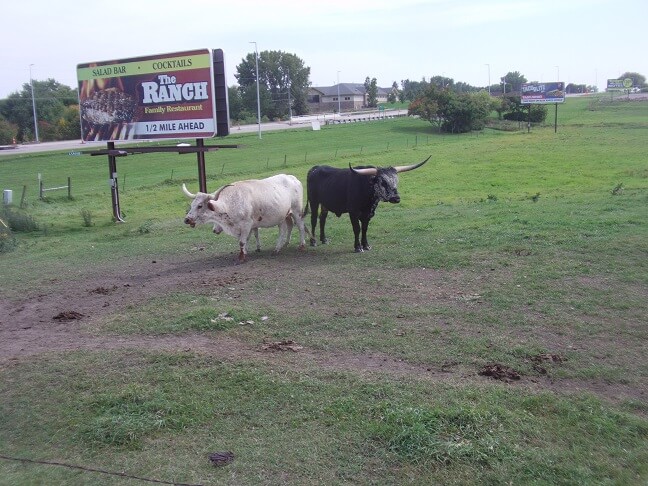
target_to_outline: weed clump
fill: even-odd
[[[81,216],[83,220],[83,226],[86,227],[92,227],[94,224],[92,220],[92,213],[89,211],[91,210],[83,209],[80,212]]]
[[[5,253],[12,250],[16,245],[15,238],[12,233],[8,225],[0,217],[0,254]]]
[[[623,194],[624,188],[624,187],[623,183],[619,183],[612,189],[611,193],[614,197],[615,196]]]
[[[6,226],[14,232],[31,232],[39,230],[39,225],[34,220],[32,216],[22,211],[18,211],[8,206],[4,206],[0,214],[0,218],[3,222],[2,226]]]

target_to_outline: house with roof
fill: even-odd
[[[341,83],[336,85],[328,87],[309,87],[307,97],[307,103],[310,113],[337,112],[339,107],[341,112],[359,110],[367,107],[368,103],[368,96],[363,83]],[[377,102],[379,105],[387,102],[391,88],[383,88],[377,87]]]

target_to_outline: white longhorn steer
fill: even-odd
[[[222,187],[212,194],[203,193],[191,194],[183,183],[183,192],[193,200],[184,222],[193,227],[197,224],[213,223],[215,233],[219,230],[238,238],[240,247],[239,262],[245,261],[247,253],[247,242],[252,231],[261,227],[279,226],[280,233],[274,252],[278,252],[287,245],[293,219],[300,230],[300,249],[305,248],[305,227],[303,219],[303,187],[299,180],[292,175],[280,174],[264,179],[239,181]]]

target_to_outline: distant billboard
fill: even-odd
[[[523,83],[521,89],[521,104],[563,103],[565,99],[565,91],[563,82],[549,82],[547,83]]]
[[[78,64],[77,69],[82,137],[86,141],[106,141],[174,138],[210,138],[216,134],[216,114],[212,52],[207,49],[196,50],[109,61]]]
[[[633,87],[633,80],[630,78],[623,79],[607,79],[607,91],[623,91],[628,90]]]

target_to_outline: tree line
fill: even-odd
[[[521,84],[528,82],[524,75],[514,70],[500,78],[500,82],[486,87],[476,87],[445,76],[435,76],[417,81],[407,79],[393,82],[388,97],[388,102],[409,104],[409,113],[429,121],[441,131],[459,133],[483,128],[487,119],[494,110],[500,118],[511,120],[526,120],[529,113],[520,100]],[[308,114],[308,95],[310,68],[295,54],[278,51],[264,51],[248,53],[237,66],[235,76],[239,84],[228,87],[229,110],[232,123],[255,123],[260,109],[262,121],[285,120],[292,116]],[[42,81],[33,80],[31,84],[25,83],[20,90],[0,101],[0,145],[35,141],[37,132],[39,141],[80,139],[80,121],[77,90],[62,84],[53,79]],[[377,107],[378,79],[367,76],[364,83],[368,107]],[[546,115],[546,107],[534,104],[531,108],[531,122],[542,122]],[[646,78],[638,73],[626,72],[618,78],[632,78],[637,86],[646,87]],[[595,87],[570,83],[566,88],[568,93],[590,92]],[[38,122],[35,128],[33,112],[35,104]]]

